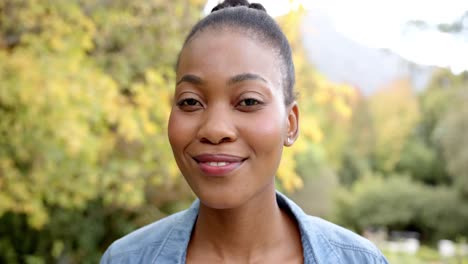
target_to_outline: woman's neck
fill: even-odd
[[[299,232],[295,222],[284,212],[279,207],[276,200],[275,188],[269,188],[255,196],[245,204],[237,208],[219,210],[206,207],[201,202],[199,214],[192,236],[189,246],[189,252],[192,248],[197,252],[211,252],[216,260],[236,259],[244,263],[251,262],[258,258],[263,258],[271,252],[277,251],[286,242],[293,238],[297,242],[299,236],[299,246],[301,249]]]

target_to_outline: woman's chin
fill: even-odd
[[[242,195],[240,193],[234,194],[223,193],[221,192],[215,193],[212,192],[208,193],[202,193],[197,195],[202,205],[208,208],[220,210],[238,208],[249,199],[242,199]]]

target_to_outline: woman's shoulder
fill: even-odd
[[[278,192],[277,198],[282,207],[286,206],[295,217],[301,231],[303,247],[306,258],[315,260],[316,263],[387,263],[385,258],[377,247],[369,240],[347,229],[328,221],[318,217],[308,215],[297,205],[291,200]]]
[[[145,263],[161,254],[163,249],[167,243],[171,244],[171,250],[177,250],[178,245],[183,248],[185,242],[189,239],[191,231],[197,215],[197,210],[193,207],[166,217],[136,230],[113,242],[106,251],[101,260],[101,263]],[[177,240],[179,243],[172,243]]]
[[[140,228],[132,232],[117,240],[112,244],[113,250],[122,253],[138,250],[142,247],[149,245],[156,245],[164,239],[171,232],[175,225],[179,220],[187,212],[183,211],[166,217],[147,225]]]
[[[368,260],[373,260],[376,262],[364,262],[367,263],[387,263],[381,252],[371,241],[347,229],[321,218],[312,216],[308,216],[304,224],[304,227],[310,239],[317,248],[317,243],[324,247],[328,248],[331,253],[335,255],[345,263],[350,263],[345,260],[356,259],[370,261]]]

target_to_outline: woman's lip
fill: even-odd
[[[210,176],[216,176],[220,177],[225,176],[236,169],[242,165],[242,161],[238,162],[230,163],[222,162],[224,163],[210,162],[199,162],[198,165],[200,169],[205,175]],[[218,163],[214,166],[212,164],[214,163]]]
[[[193,157],[195,161],[199,163],[216,162],[225,162],[232,163],[241,162],[246,159],[241,157],[233,155],[225,154],[201,154]]]
[[[193,157],[197,163],[200,169],[205,175],[210,176],[225,176],[236,169],[241,166],[245,159],[241,157],[232,155],[222,154],[204,154]]]

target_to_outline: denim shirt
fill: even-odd
[[[137,230],[114,242],[106,251],[101,259],[101,264],[128,264],[143,263],[148,264],[153,263],[174,264],[185,263],[187,248],[198,213],[200,201],[196,200],[189,209],[176,213]],[[340,264],[360,264],[369,263],[388,264],[387,260],[376,247],[368,240],[348,230],[319,218],[310,216],[304,213],[301,208],[281,193],[277,192],[277,201],[279,206],[295,217],[299,227],[303,249],[304,264],[323,264],[327,263]]]

